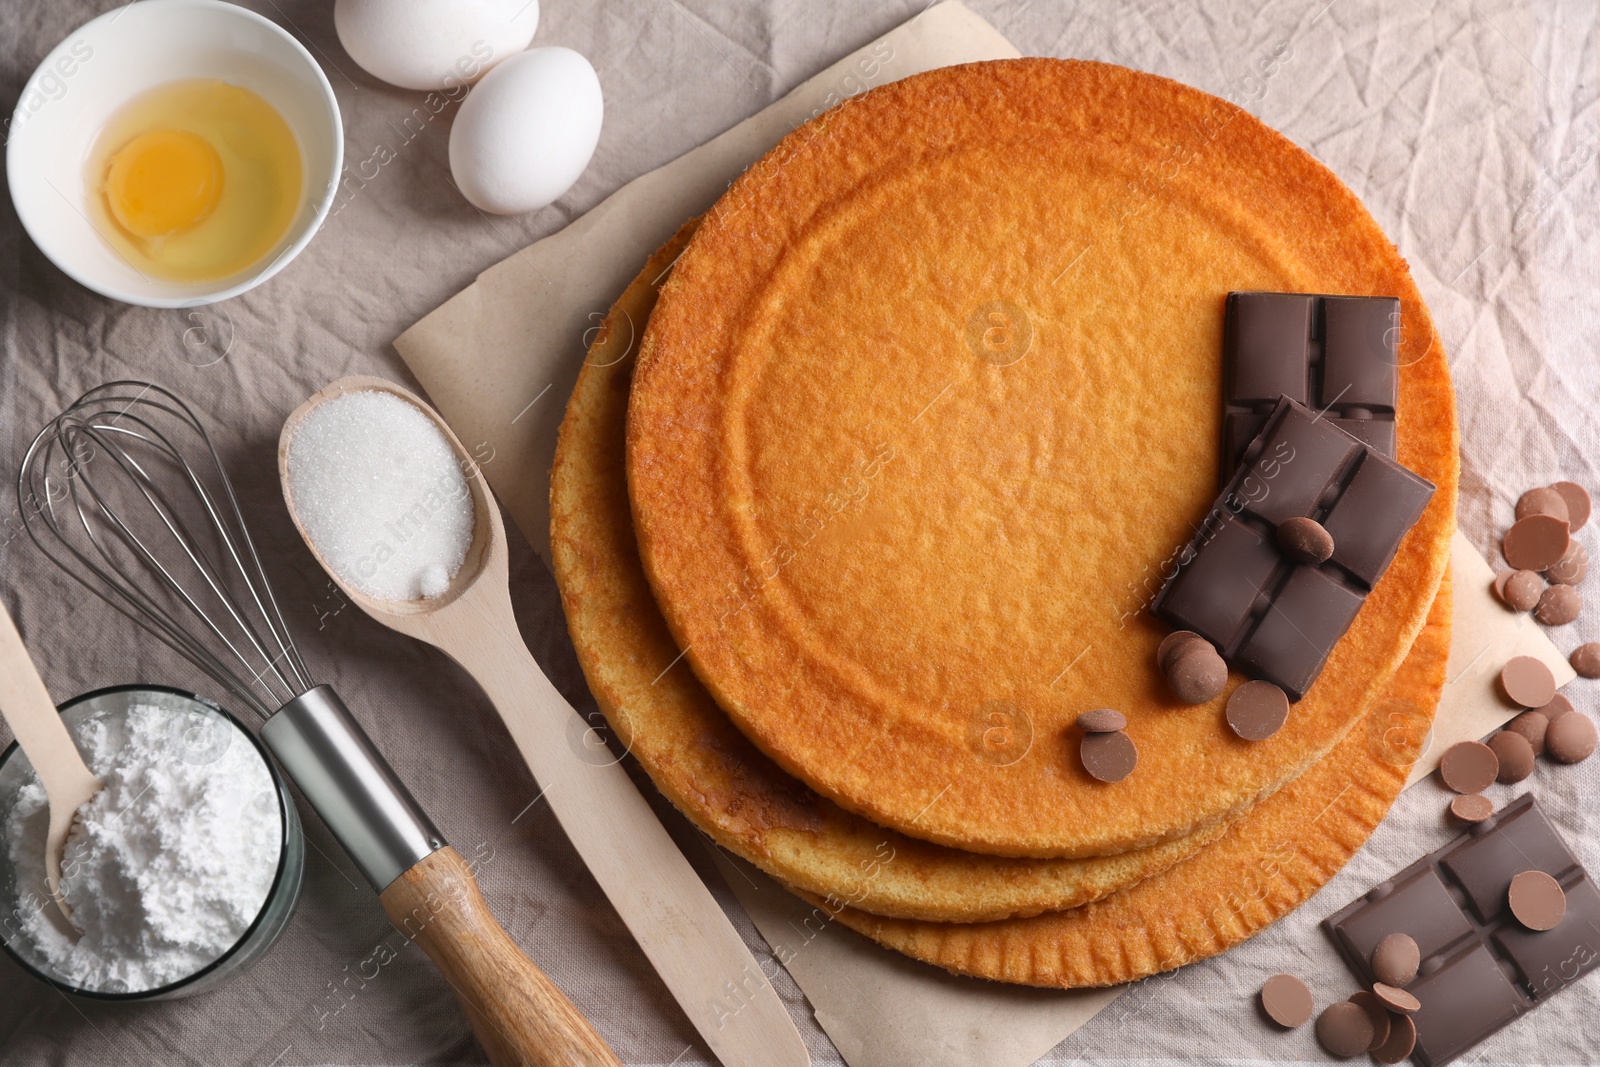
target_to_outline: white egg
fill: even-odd
[[[538,0],[336,0],[334,10],[335,29],[346,51],[367,73],[398,87],[421,90],[449,89],[470,82],[494,65],[527,48],[536,31],[540,12]]]
[[[449,158],[454,181],[469,201],[483,211],[498,214],[518,214],[547,206],[568,190],[583,172],[595,151],[602,125],[603,105],[601,86],[594,69],[583,55],[564,47],[543,47],[521,53],[494,68],[473,88],[459,108],[450,133]]]

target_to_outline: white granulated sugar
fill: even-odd
[[[348,393],[317,405],[297,426],[289,444],[287,467],[294,510],[320,556],[339,579],[365,594],[385,601],[440,597],[462,565],[471,542],[474,522],[473,504],[463,470],[450,443],[425,413],[400,397],[379,390]]]
[[[49,816],[44,790],[32,772],[17,793],[4,834],[19,899],[6,902],[15,949],[50,973],[88,991],[140,992],[164,986],[201,970],[237,943],[257,917],[271,889],[281,854],[283,827],[275,785],[262,755],[236,727],[221,719],[201,752],[193,746],[194,712],[138,704],[125,712],[93,715],[72,729],[80,750],[106,787],[81,809],[64,856],[62,890],[81,936],[73,938],[55,905],[34,889],[45,887],[44,845]]]

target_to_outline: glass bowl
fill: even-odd
[[[104,988],[87,989],[52,971],[51,966],[17,935],[16,924],[22,905],[7,850],[0,847],[0,945],[25,971],[65,993],[97,1001],[126,1002],[174,999],[210,990],[261,957],[283,933],[300,895],[306,848],[298,815],[287,785],[256,735],[222,707],[194,694],[163,686],[131,685],[96,690],[62,704],[59,709],[69,729],[92,717],[124,715],[135,705],[153,705],[194,716],[176,739],[183,749],[202,755],[219,740],[241,735],[253,746],[270,772],[282,830],[279,859],[274,880],[257,916],[238,941],[211,963],[184,978],[147,990],[132,991],[115,988],[115,981]],[[0,828],[9,824],[20,788],[32,776],[30,763],[15,742],[0,755]]]

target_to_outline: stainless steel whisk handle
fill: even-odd
[[[260,729],[261,738],[376,891],[381,893],[400,875],[447,843],[331,687],[320,684],[284,704]]]
[[[494,1067],[623,1067],[581,1013],[503,930],[483,899],[471,867],[446,843],[330,686],[314,687],[288,702],[263,724],[261,737],[376,890],[387,917],[408,938],[418,943],[454,989]]]

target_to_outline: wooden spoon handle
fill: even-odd
[[[75,812],[102,788],[101,782],[91,773],[59,714],[8,611],[0,603],[0,710],[45,789],[49,810],[45,858],[49,888],[64,915],[70,912],[60,890],[62,852]]]
[[[453,987],[494,1067],[621,1067],[620,1061],[572,1003],[505,933],[484,902],[471,869],[453,848],[445,845],[413,866],[380,893],[379,899],[392,923],[421,947]]]

